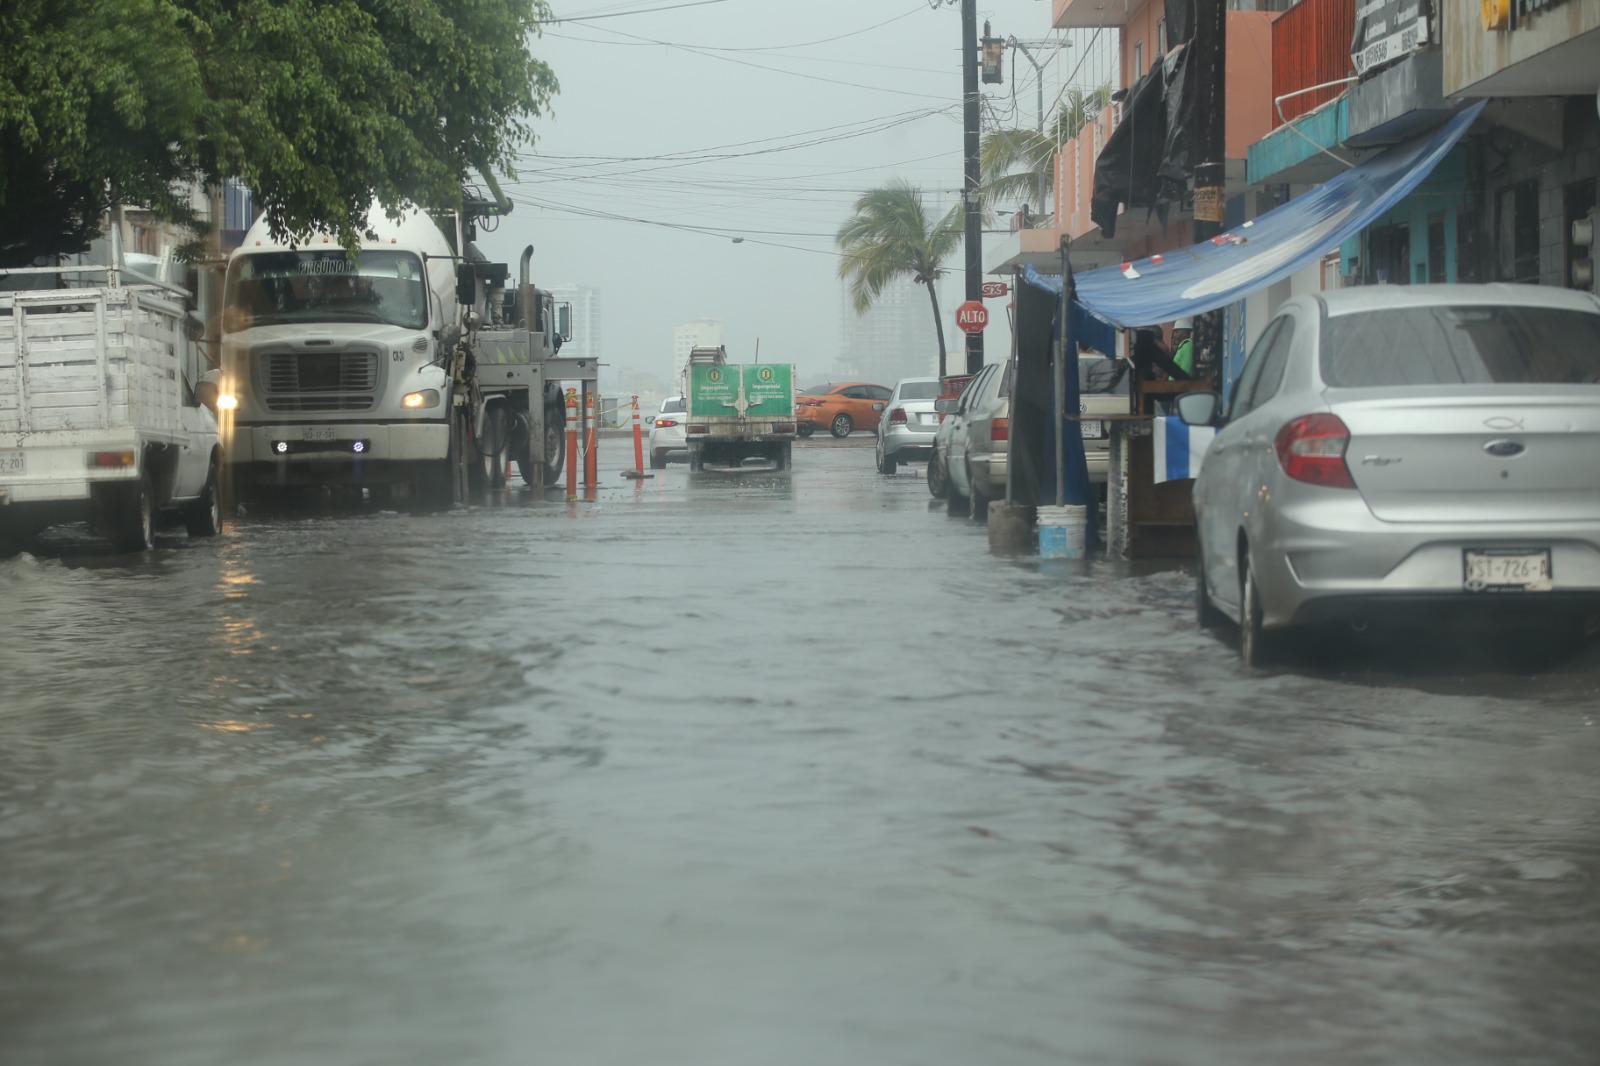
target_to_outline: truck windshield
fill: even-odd
[[[414,254],[395,251],[366,251],[354,260],[342,251],[261,252],[236,258],[227,275],[225,327],[232,331],[256,326],[307,322],[373,322],[420,330],[427,325],[427,293],[420,261]]]

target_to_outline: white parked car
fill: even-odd
[[[1006,493],[1009,434],[1010,367],[1008,363],[994,363],[984,367],[967,386],[958,401],[941,401],[941,406],[954,408],[945,417],[955,423],[941,452],[944,472],[947,476],[946,502],[949,513],[958,514],[970,507],[973,518],[986,520],[989,501],[1004,498]]]
[[[649,431],[649,460],[652,469],[663,469],[667,464],[669,455],[674,452],[687,453],[686,428],[687,407],[685,397],[679,395],[666,398],[651,423]]]
[[[901,380],[894,388],[879,421],[876,448],[877,467],[880,473],[893,475],[898,463],[914,460],[927,460],[941,420],[934,407],[943,386],[938,377],[919,377]]]

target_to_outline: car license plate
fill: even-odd
[[[1552,590],[1551,558],[1549,549],[1535,550],[1465,550],[1464,555],[1464,584],[1467,591],[1514,591],[1543,592]]]
[[[1106,437],[1106,427],[1104,421],[1081,421],[1080,426],[1080,435],[1086,439],[1099,439]]]
[[[0,476],[25,474],[26,469],[26,453],[22,451],[0,451]]]
[[[335,427],[308,427],[303,430],[302,439],[308,441],[331,441],[335,439]]]

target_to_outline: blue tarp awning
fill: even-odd
[[[1102,321],[1126,328],[1163,323],[1225,307],[1304,268],[1361,231],[1410,193],[1459,141],[1486,105],[1480,102],[1460,112],[1438,130],[1390,148],[1271,211],[1204,243],[1123,264],[1074,274],[1076,300]],[[1027,280],[1059,294],[1061,279],[1027,270]]]

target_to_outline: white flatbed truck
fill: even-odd
[[[220,529],[218,488],[221,454],[214,404],[218,377],[207,366],[184,290],[117,266],[60,266],[0,270],[0,551],[19,548],[46,526],[85,519],[124,552],[149,549],[162,517],[181,517],[192,536],[210,536]]]

